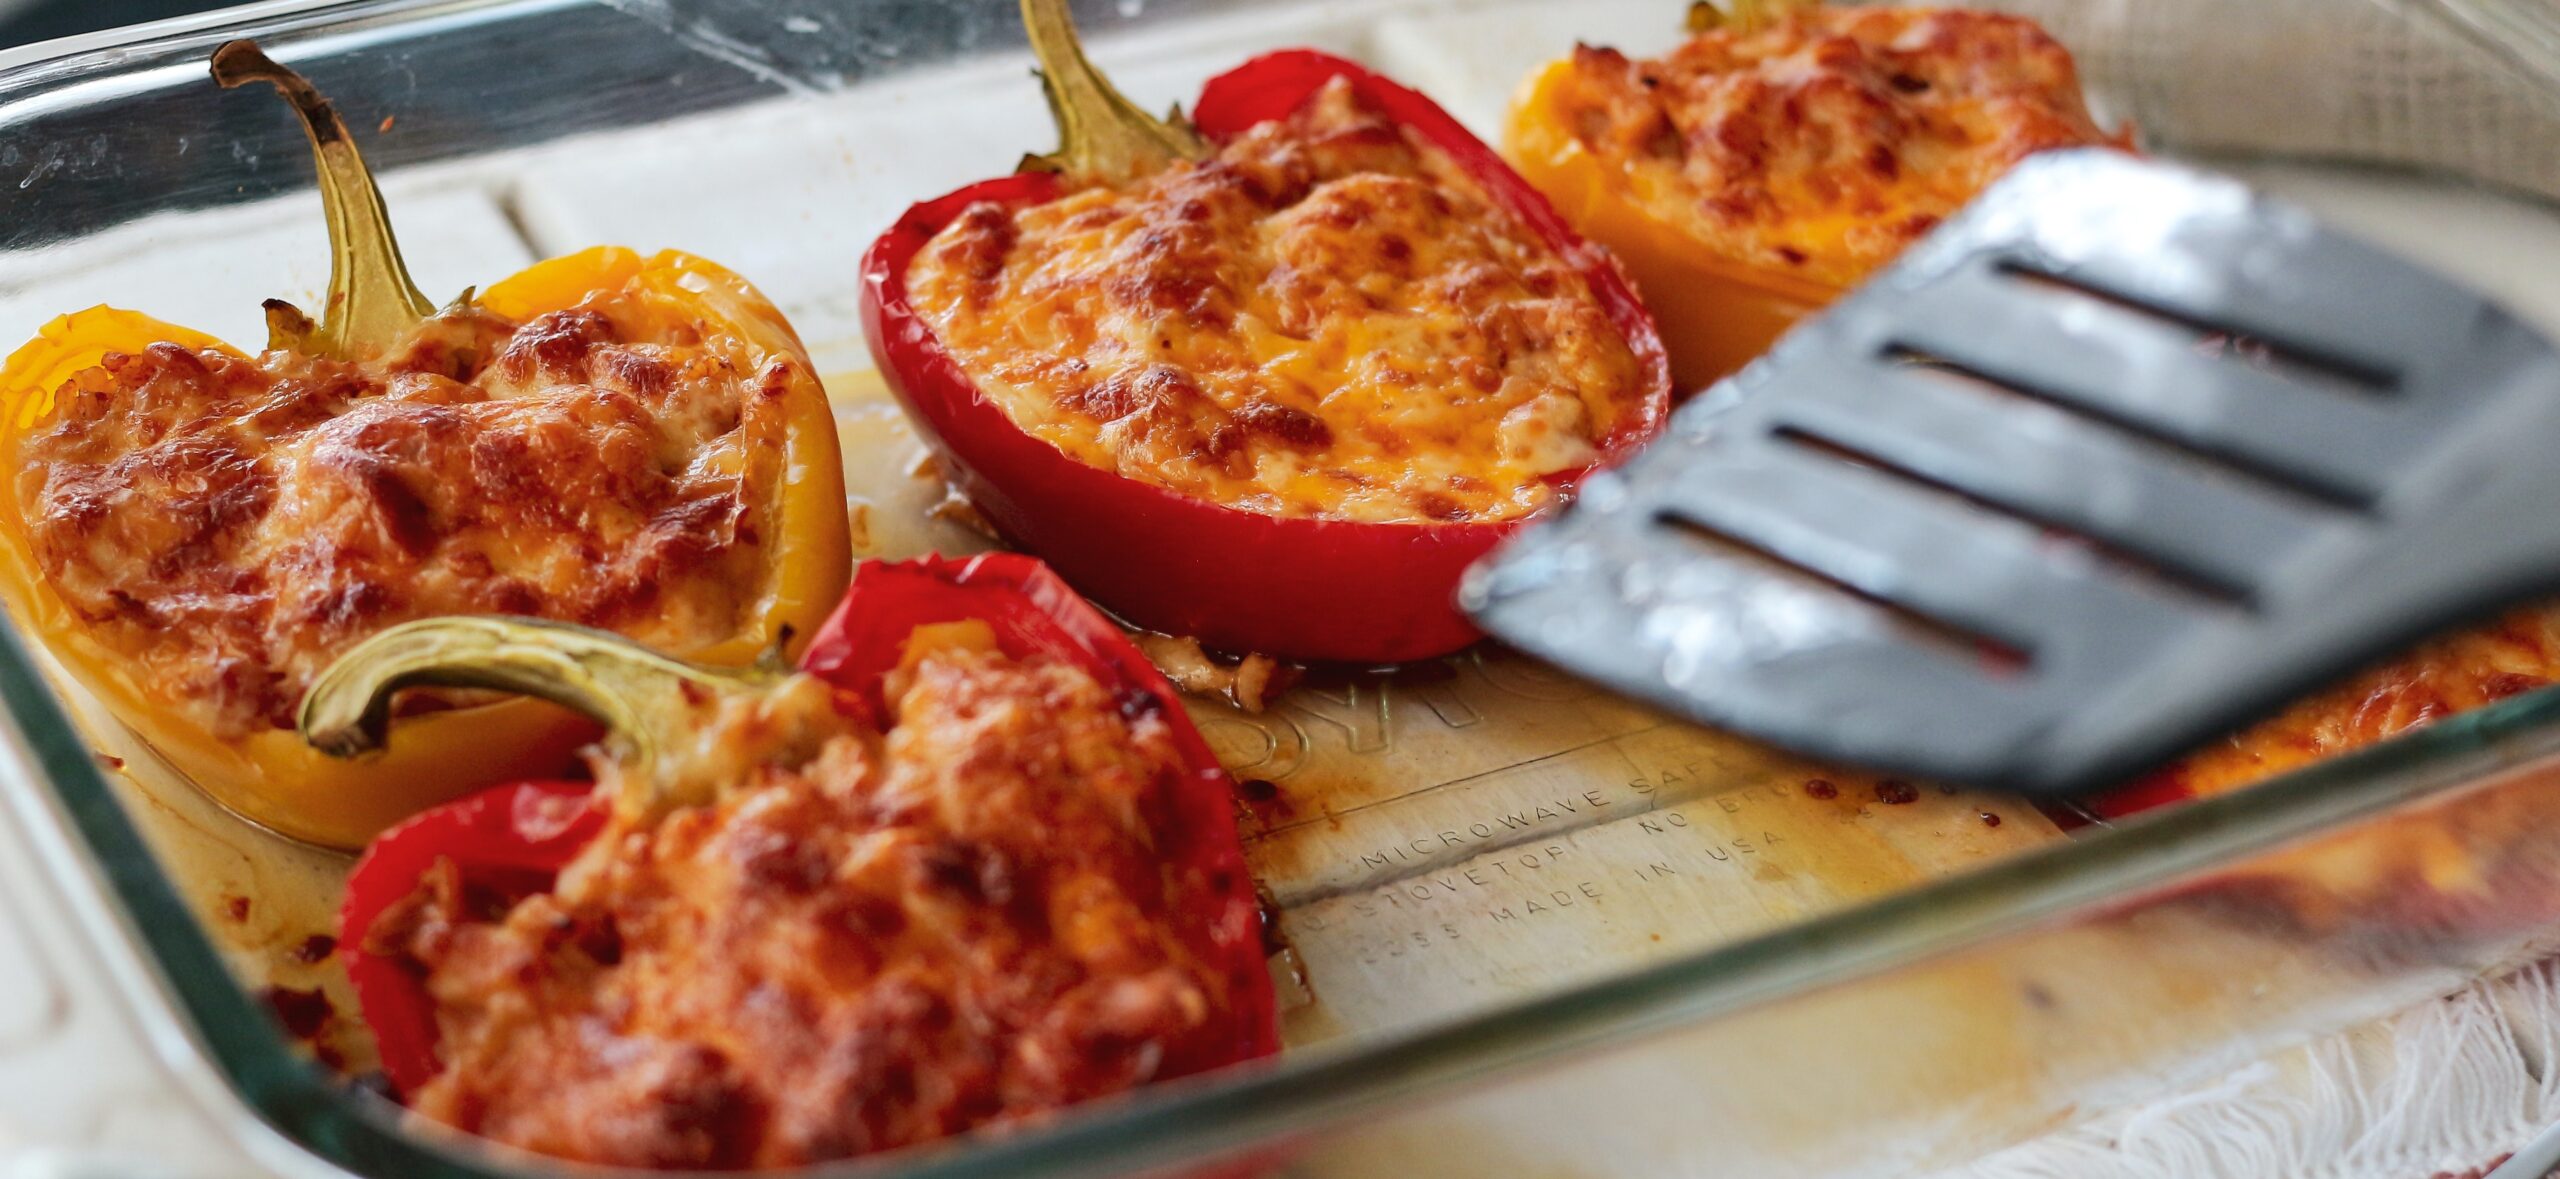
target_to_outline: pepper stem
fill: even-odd
[[[352,361],[381,355],[409,336],[436,309],[415,285],[405,265],[379,191],[347,127],[330,102],[302,75],[272,60],[253,41],[239,40],[223,44],[211,58],[212,77],[225,89],[261,81],[273,85],[294,108],[312,145],[332,251],[331,279],[319,326],[315,330],[299,316],[277,316],[270,306],[270,347]]]
[[[624,806],[643,814],[710,801],[716,786],[687,774],[680,758],[667,756],[662,740],[693,732],[721,700],[767,691],[788,674],[770,661],[749,669],[710,668],[665,656],[615,634],[554,621],[514,617],[457,616],[426,619],[388,628],[352,648],[318,676],[300,706],[299,729],[306,742],[332,756],[350,757],[378,749],[387,741],[392,694],[403,687],[428,686],[493,689],[543,698],[591,717],[606,726],[605,746],[620,768]]]
[[[1039,64],[1044,91],[1060,133],[1061,146],[1054,154],[1026,156],[1021,170],[1057,172],[1075,181],[1121,185],[1154,172],[1176,160],[1204,160],[1211,148],[1176,106],[1164,120],[1149,116],[1116,89],[1086,57],[1065,0],[1019,0],[1023,19]]]
[[[1793,11],[1818,5],[1822,0],[1726,0],[1721,7],[1712,0],[1696,0],[1688,6],[1686,24],[1688,31],[1694,35],[1725,28],[1744,34],[1756,32],[1777,22]]]

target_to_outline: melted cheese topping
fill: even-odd
[[[1553,112],[1587,150],[1623,174],[1632,198],[1712,251],[1740,264],[1831,286],[1853,286],[2032,152],[2059,147],[2125,143],[2092,123],[2069,52],[2026,18],[1972,11],[1819,6],[1793,12],[1757,32],[1710,31],[1657,60],[1634,60],[1614,50],[1578,47]]]
[[[1190,953],[1170,914],[1196,910],[1183,875],[1160,863],[1152,835],[1166,780],[1183,765],[1161,715],[1121,706],[1089,673],[1055,660],[946,646],[920,658],[893,683],[895,724],[883,737],[837,712],[827,685],[802,676],[784,693],[727,707],[694,744],[725,759],[729,785],[717,805],[676,811],[652,825],[609,829],[545,892],[491,915],[446,872],[375,925],[370,948],[413,956],[439,1009],[445,1071],[411,1097],[414,1109],[463,1129],[547,1154],[608,1164],[686,1168],[785,1167],[913,1144],[1128,1089],[1202,1055],[1189,1040],[1233,1034],[1226,980]]]
[[[2164,773],[2163,782],[2200,795],[2226,792],[2332,756],[2368,746],[2448,717],[2560,680],[2560,612],[2537,608],[2513,612],[2496,623],[2435,638],[2395,659],[2294,704],[2281,713],[2188,757]]]
[[[916,306],[954,357],[1015,423],[1080,461],[1192,496],[1263,514],[1373,521],[1504,520],[1534,512],[1554,498],[1546,477],[1583,469],[1599,457],[1598,441],[1643,402],[1645,373],[1581,275],[1438,151],[1363,107],[1339,79],[1290,119],[1261,123],[1201,164],[1180,163],[1127,189],[1089,188],[1019,211],[987,203],[965,211],[918,254],[907,279]]]
[[[2252,923],[2272,911],[2304,932],[2326,934],[2348,925],[2489,928],[2511,918],[2534,920],[2547,911],[2549,853],[2545,831],[2557,816],[2544,777],[2529,775],[2469,793],[2443,795],[2395,813],[2388,821],[2347,827],[2301,844],[2257,854],[2181,886],[2222,904],[2243,903]],[[2294,703],[2276,715],[2203,747],[2099,803],[2108,814],[2237,790],[2560,681],[2560,608],[2545,605],[2513,611],[2491,623],[2443,635]],[[1803,783],[1809,796],[1853,808],[1914,802],[1919,788],[1904,780],[1828,766]],[[1989,828],[2006,821],[1987,808],[1979,814]]]
[[[309,680],[352,643],[397,621],[454,613],[533,614],[615,629],[669,650],[690,650],[736,635],[765,591],[788,369],[747,370],[743,346],[666,324],[610,296],[518,326],[474,310],[439,317],[390,359],[362,366],[278,352],[254,360],[161,344],[83,372],[58,391],[55,418],[19,444],[17,482],[41,576],[104,643],[136,664],[137,679],[220,735],[287,726]]]

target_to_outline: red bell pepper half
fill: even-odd
[[[800,669],[843,690],[844,706],[883,715],[883,678],[897,667],[906,638],[921,625],[974,619],[986,622],[1009,657],[1047,654],[1079,665],[1119,695],[1123,712],[1157,711],[1169,722],[1186,771],[1165,785],[1157,846],[1169,870],[1185,877],[1175,895],[1200,901],[1170,918],[1199,959],[1228,972],[1234,1002],[1228,1034],[1195,1041],[1187,1058],[1168,1058],[1162,1076],[1179,1076],[1277,1051],[1276,1000],[1265,960],[1260,908],[1237,832],[1231,780],[1187,719],[1176,691],[1123,634],[1039,561],[1011,553],[960,559],[931,556],[905,563],[864,562],[839,608],[806,650]],[[367,937],[387,910],[417,892],[439,861],[451,861],[469,894],[508,901],[549,889],[557,874],[607,827],[612,804],[592,783],[547,781],[501,786],[421,813],[377,837],[351,872],[341,912],[341,953],[391,1084],[402,1093],[414,1091],[438,1073],[436,1007],[411,963],[377,952]]]
[[[1044,557],[1091,598],[1140,626],[1199,639],[1213,648],[1316,661],[1383,663],[1429,658],[1460,648],[1479,635],[1452,600],[1463,571],[1519,523],[1375,523],[1269,516],[1190,497],[1080,462],[1016,426],[954,359],[910,302],[909,265],[928,241],[975,203],[1033,206],[1063,194],[1056,175],[1034,171],[986,181],[912,207],[871,248],[864,261],[862,308],[873,356],[889,387],[921,425],[961,490],[1009,541]],[[1653,320],[1606,252],[1584,240],[1515,171],[1430,99],[1345,60],[1307,49],[1259,57],[1207,83],[1193,115],[1199,134],[1222,144],[1261,122],[1293,114],[1334,78],[1344,78],[1372,107],[1440,150],[1583,275],[1647,373],[1645,404],[1602,441],[1602,466],[1622,459],[1658,433],[1668,413],[1671,375]],[[1080,59],[1057,60],[1044,50],[1044,68],[1052,78],[1078,70],[1125,107]],[[1072,154],[1077,128],[1064,99],[1056,102]],[[1587,470],[1553,478],[1566,492]],[[1039,42],[1038,5],[1025,3]]]

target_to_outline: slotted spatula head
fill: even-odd
[[[2194,746],[2427,631],[2553,584],[2560,567],[2560,359],[2545,341],[2481,297],[2222,179],[2097,148],[2034,157],[1863,288],[1679,411],[1666,437],[1618,471],[1594,477],[1560,517],[1525,532],[1472,573],[1463,600],[1488,632],[1567,669],[1687,715],[1826,758],[2035,794],[2103,787]]]

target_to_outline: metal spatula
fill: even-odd
[[[2560,588],[2560,354],[2484,298],[2316,224],[2229,181],[2101,149],[2037,156],[1863,288],[1676,414],[1667,436],[1618,472],[1591,479],[1572,509],[1519,537],[1472,573],[1463,600],[1489,632],[1565,668],[1685,714],[1828,758],[2039,794],[2102,786],[2169,757],[2430,630],[2520,596]]]

